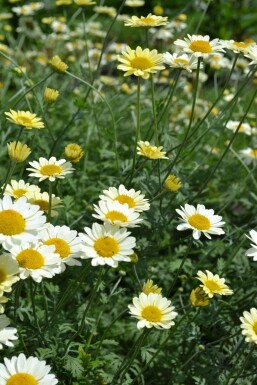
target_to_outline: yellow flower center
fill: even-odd
[[[252,328],[255,334],[257,335],[257,322],[254,322],[253,326],[252,324]]]
[[[3,269],[0,269],[0,283],[4,282],[6,279],[7,274],[6,273]]]
[[[133,59],[132,59],[130,63],[132,68],[138,69],[141,70],[145,70],[153,67],[153,65],[152,61],[145,57],[137,57],[137,56]]]
[[[26,223],[23,217],[19,212],[12,210],[3,210],[0,214],[0,233],[1,233],[8,236],[10,236],[23,233],[24,232]]]
[[[206,280],[204,283],[205,286],[212,292],[220,291],[221,289],[220,285],[215,281],[211,280]]]
[[[117,200],[119,203],[124,204],[128,204],[129,208],[134,208],[136,205],[134,199],[128,196],[129,195],[122,194],[120,195],[119,195],[114,199]]]
[[[114,211],[109,211],[105,216],[106,218],[111,220],[112,222],[117,221],[123,222],[127,222],[128,220],[127,216],[126,216],[122,213],[118,211],[112,210]]]
[[[190,48],[193,52],[210,53],[213,51],[211,46],[209,42],[208,41],[200,40],[195,40],[194,42],[193,40],[189,46],[189,50]]]
[[[32,124],[32,119],[26,116],[21,116],[17,117],[17,123],[24,126],[28,126]]]
[[[189,63],[189,61],[183,58],[176,58],[175,57],[174,62],[180,65],[188,65]]]
[[[26,249],[22,251],[16,256],[16,259],[20,266],[24,268],[33,269],[37,269],[41,268],[44,264],[44,258],[42,255],[42,254],[35,250],[31,249]]]
[[[250,154],[256,157],[257,157],[257,149],[252,149],[250,152]]]
[[[211,224],[208,218],[200,214],[194,214],[188,218],[188,223],[193,227],[199,230],[209,230],[211,226]]]
[[[162,319],[162,313],[160,309],[157,306],[151,305],[144,307],[141,313],[141,316],[145,319],[150,322],[160,322]]]
[[[141,20],[139,21],[141,21],[148,24],[149,23],[154,23],[155,21],[153,18],[149,17],[141,17]]]
[[[44,242],[45,245],[54,245],[55,247],[55,252],[59,254],[61,258],[65,258],[69,256],[71,252],[71,250],[69,245],[67,242],[60,238],[51,238]]]
[[[38,200],[33,200],[33,202],[31,202],[35,205],[38,205],[39,206],[41,210],[46,211],[48,211],[49,205],[48,201],[37,199]]]
[[[114,255],[118,253],[120,248],[118,243],[114,238],[107,236],[103,237],[101,237],[96,240],[94,244],[94,248],[98,254],[102,257],[106,258],[110,258],[114,256]]]
[[[41,167],[40,172],[42,175],[51,176],[58,174],[60,174],[63,170],[59,165],[51,164],[47,165],[45,165]]]
[[[23,189],[15,189],[17,190],[13,190],[13,195],[15,198],[19,198],[25,194],[26,192],[27,194],[27,190]]]
[[[242,42],[233,42],[233,45],[238,48],[247,48],[248,46],[246,43]]]
[[[6,385],[38,385],[38,381],[35,378],[35,377],[27,373],[18,373],[13,375],[7,380]]]

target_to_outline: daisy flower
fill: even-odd
[[[231,50],[236,53],[248,53],[250,47],[253,46],[253,43],[240,42],[232,40],[222,40],[223,47],[229,50]]]
[[[183,69],[187,70],[188,72],[192,72],[193,69],[196,69],[198,64],[193,55],[191,57],[186,54],[179,54],[175,53],[171,54],[167,52],[163,54],[164,63],[168,65],[172,68],[176,68]],[[203,66],[201,62],[201,64],[201,69]]]
[[[52,157],[48,160],[40,156],[39,161],[40,162],[34,161],[28,163],[33,167],[26,169],[33,172],[28,175],[34,177],[39,178],[39,181],[44,181],[42,180],[49,179],[52,183],[56,179],[62,179],[66,176],[65,175],[73,172],[74,168],[72,168],[72,164],[64,159],[58,160],[54,157]]]
[[[243,312],[243,317],[239,317],[242,324],[240,326],[243,330],[242,329],[242,333],[245,337],[246,342],[252,342],[256,344],[257,344],[257,310],[256,308],[252,308],[251,307],[250,312],[246,311]]]
[[[93,5],[97,3],[91,0],[74,0],[74,4],[75,3],[80,6],[84,6]]]
[[[27,183],[26,184],[24,180],[15,181],[17,180],[12,180],[11,179],[10,184],[7,185],[5,190],[4,195],[8,195],[16,199],[20,198],[20,197],[24,196],[29,193],[38,193],[40,192],[40,188],[38,186]]]
[[[46,192],[40,193],[42,192],[36,192],[32,193],[27,193],[26,196],[29,202],[34,205],[38,205],[43,212],[48,213],[49,207],[49,194]],[[51,217],[54,217],[58,215],[58,211],[55,210],[58,209],[63,206],[62,205],[62,200],[58,197],[57,197],[53,194],[52,193],[51,204]]]
[[[176,192],[177,191],[182,187],[182,184],[181,179],[174,175],[169,175],[164,182],[164,185],[166,189],[172,192]]]
[[[67,64],[61,60],[61,58],[57,55],[53,57],[52,57],[49,63],[55,71],[60,72],[60,73],[64,72],[69,68]]]
[[[148,199],[144,199],[145,195],[141,194],[141,191],[136,191],[133,189],[127,190],[124,185],[120,185],[118,188],[112,187],[109,188],[109,190],[103,190],[104,195],[100,195],[100,199],[104,201],[117,201],[121,204],[126,204],[131,208],[138,212],[149,210],[150,206],[149,202],[148,204]]]
[[[257,161],[257,148],[251,149],[253,148],[248,148],[244,150],[241,150],[239,153],[243,156],[241,157],[245,158],[245,162],[248,164],[253,163]]]
[[[230,120],[227,124],[226,127],[234,132],[237,130],[238,127],[240,124],[240,128],[239,127],[238,133],[245,133],[245,134],[250,136],[252,133],[252,129],[250,125],[251,124],[245,123],[241,123],[241,126],[240,123],[240,121],[234,121]]]
[[[141,27],[146,28],[157,27],[162,25],[166,25],[168,22],[168,17],[165,17],[153,15],[150,12],[146,17],[142,16],[140,18],[136,16],[132,16],[131,19],[126,19],[125,22],[125,26],[136,27]]]
[[[148,294],[153,293],[157,294],[161,294],[162,290],[162,288],[159,288],[157,284],[153,284],[153,281],[149,279],[144,283],[142,290],[142,292],[148,295]]]
[[[140,7],[144,5],[145,3],[145,1],[143,0],[126,0],[125,3],[126,6],[133,7]]]
[[[4,315],[0,315],[0,349],[3,349],[3,345],[10,347],[14,346],[12,341],[18,339],[18,336],[16,335],[17,331],[17,329],[12,327],[8,327],[10,323],[10,319],[6,316]]]
[[[140,329],[145,327],[150,328],[154,327],[158,329],[168,329],[175,324],[173,320],[178,314],[174,311],[174,306],[170,306],[171,302],[160,294],[152,293],[148,294],[142,293],[137,297],[133,297],[133,305],[128,305],[131,315],[139,320],[137,324],[137,328]]]
[[[155,49],[150,51],[147,47],[144,51],[139,45],[136,49],[137,50],[133,50],[127,45],[126,50],[121,52],[123,53],[116,58],[123,64],[119,64],[117,68],[125,72],[124,76],[128,76],[133,75],[141,77],[144,79],[148,79],[151,73],[155,73],[159,70],[165,69],[166,68],[162,65],[163,61],[163,55],[158,53]]]
[[[214,54],[217,52],[224,52],[222,43],[221,43],[219,39],[210,40],[210,37],[207,35],[203,36],[199,35],[189,35],[188,33],[187,38],[184,38],[184,40],[178,39],[174,42],[175,45],[183,49],[184,52],[193,54],[196,58],[197,57],[207,58],[209,55]]]
[[[251,245],[252,247],[246,251],[246,255],[250,257],[253,257],[253,260],[256,261],[257,259],[257,232],[255,230],[251,230],[250,232],[250,236],[246,235],[253,243],[251,243]]]
[[[189,229],[193,230],[193,239],[199,239],[202,232],[208,239],[212,239],[211,238],[210,234],[220,235],[225,233],[221,227],[226,223],[222,221],[222,217],[214,214],[214,210],[210,209],[206,209],[204,205],[198,204],[196,208],[192,205],[186,204],[184,208],[181,205],[181,210],[176,208],[176,212],[180,215],[183,222],[177,226],[177,230],[182,231]]]
[[[16,241],[21,242],[26,241],[30,241],[38,237],[38,230],[43,226],[46,221],[46,219],[42,211],[39,210],[39,206],[33,205],[27,202],[27,197],[22,197],[13,202],[10,196],[6,195],[0,201],[0,240],[5,248],[5,242],[11,243]]]
[[[113,267],[117,267],[119,262],[123,261],[127,263],[131,261],[129,256],[133,254],[133,250],[136,245],[136,238],[128,236],[132,234],[124,228],[120,228],[116,226],[113,226],[108,223],[102,225],[94,223],[91,229],[85,226],[84,230],[86,234],[80,233],[79,236],[82,242],[81,249],[82,253],[81,258],[84,259],[92,258],[91,262],[92,266],[102,265],[106,264]]]
[[[220,278],[217,274],[213,275],[210,271],[206,270],[206,275],[204,272],[200,271],[197,272],[197,276],[196,278],[202,282],[202,286],[201,284],[200,286],[209,298],[213,298],[214,294],[225,295],[231,295],[233,294],[233,290],[229,289],[229,287],[225,284],[225,280],[224,278]]]
[[[116,225],[122,227],[138,227],[140,222],[143,220],[139,218],[140,214],[133,209],[129,208],[128,204],[122,204],[117,201],[100,201],[98,206],[94,204],[94,209],[97,214],[93,214],[92,216],[105,222],[109,222],[113,225]]]
[[[17,262],[13,260],[10,254],[2,254],[0,257],[0,296],[2,296],[4,292],[11,292],[12,288],[12,285],[18,281],[19,281],[19,277],[17,275],[19,272],[19,267]]]
[[[28,129],[36,128],[39,129],[44,127],[44,123],[42,122],[41,118],[39,118],[34,114],[29,111],[15,111],[10,109],[10,112],[5,112],[6,117],[7,115],[7,120],[14,124],[22,126]]]
[[[197,307],[208,306],[209,302],[209,298],[208,296],[201,287],[197,287],[196,289],[193,289],[190,295],[190,301],[193,306]]]
[[[71,266],[81,266],[81,263],[76,259],[81,257],[81,240],[77,235],[77,231],[73,230],[66,226],[54,226],[48,223],[40,233],[40,238],[44,245],[53,245],[55,248],[54,252],[60,256],[61,260],[61,272],[65,271],[66,265]]]
[[[11,142],[7,144],[9,158],[14,161],[18,163],[25,161],[30,154],[31,153],[31,149],[25,144],[22,144],[22,143],[18,141],[19,142],[14,141],[16,142]]]
[[[0,296],[0,314],[4,313],[4,308],[3,304],[7,303],[9,300],[10,299],[4,296]]]
[[[41,361],[36,357],[32,357],[26,358],[22,352],[19,356],[14,356],[10,359],[4,358],[4,364],[0,364],[0,385],[56,385],[58,382],[54,374],[49,373],[51,368],[45,361]]]
[[[136,144],[138,144],[137,149],[137,154],[148,158],[153,160],[160,159],[170,159],[164,155],[166,155],[166,151],[162,151],[163,147],[164,146],[158,146],[160,147],[154,146],[153,146],[147,141],[140,141]]]
[[[9,248],[9,251],[13,258],[18,262],[19,266],[19,274],[21,279],[27,279],[30,275],[35,282],[41,282],[43,278],[52,278],[56,274],[60,273],[60,267],[61,261],[59,255],[55,251],[55,246],[51,246],[28,243],[23,243],[20,245],[15,245]]]

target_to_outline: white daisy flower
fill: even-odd
[[[36,357],[32,357],[26,358],[22,352],[18,357],[14,356],[10,359],[4,358],[4,364],[0,364],[0,385],[56,385],[58,382],[54,374],[49,373],[51,368],[45,361],[41,361]]]
[[[110,187],[109,190],[103,190],[104,195],[100,195],[100,199],[104,201],[117,201],[121,204],[126,204],[135,211],[138,212],[149,210],[150,206],[149,202],[148,204],[148,199],[144,199],[145,195],[141,194],[141,191],[136,191],[133,189],[128,190],[123,186],[125,185],[119,185],[118,189],[114,187]]]
[[[170,306],[171,301],[164,297],[160,294],[152,293],[148,294],[142,293],[137,297],[133,297],[133,305],[128,305],[131,315],[139,320],[137,324],[137,328],[140,329],[145,327],[150,328],[154,327],[158,329],[168,329],[175,324],[173,320],[178,314],[174,311],[174,306]]]
[[[197,272],[197,276],[196,278],[202,282],[202,285],[200,285],[209,298],[213,298],[214,294],[225,295],[231,295],[233,294],[233,290],[229,289],[229,287],[225,284],[225,280],[224,278],[220,278],[216,273],[214,276],[214,274],[207,270],[206,271],[206,275],[204,272],[200,271]]]
[[[0,314],[4,313],[4,306],[1,304],[4,304],[8,302],[9,300],[10,299],[4,296],[0,296]]]
[[[241,123],[240,127],[238,131],[238,133],[245,133],[245,134],[250,136],[252,133],[252,129],[250,125],[251,124],[245,123]],[[227,123],[226,127],[234,132],[236,131],[240,123],[240,121],[233,121],[231,120]]]
[[[245,160],[246,165],[247,164],[254,163],[257,161],[257,148],[251,149],[253,148],[247,148],[244,150],[239,151],[239,152]]]
[[[246,342],[252,342],[256,344],[257,344],[257,310],[256,308],[252,308],[251,307],[250,312],[244,311],[243,313],[243,317],[239,317],[242,324],[240,326],[243,330],[242,329],[242,333],[245,337]]]
[[[40,156],[39,161],[40,162],[34,161],[28,163],[33,167],[26,169],[33,172],[28,175],[34,177],[39,178],[39,181],[42,181],[46,179],[50,179],[48,180],[52,182],[57,178],[60,179],[64,178],[66,174],[72,173],[74,169],[69,161],[67,161],[64,159],[58,160],[54,157],[52,157],[48,160]]]
[[[38,234],[38,230],[43,226],[46,221],[46,217],[44,216],[42,211],[39,211],[39,206],[33,205],[27,202],[27,197],[22,197],[13,202],[12,201],[11,197],[6,195],[0,201],[0,241],[4,248],[6,242],[10,243],[15,242],[33,241],[33,240],[37,239]]]
[[[251,245],[252,247],[246,251],[246,255],[253,258],[254,261],[257,261],[257,232],[255,230],[251,230],[250,232],[250,236],[246,235],[251,241],[252,242]]]
[[[116,225],[122,227],[138,227],[138,224],[143,220],[138,218],[140,214],[133,209],[129,208],[128,204],[122,204],[117,201],[104,201],[100,200],[98,206],[94,204],[94,209],[97,214],[93,214],[92,216],[105,222],[109,222],[113,225]]]
[[[186,54],[179,54],[175,53],[171,54],[167,52],[163,54],[164,62],[166,64],[173,68],[185,69],[189,72],[192,72],[192,70],[197,68],[197,61],[194,56],[190,56]],[[201,62],[200,68],[204,67],[203,66]]]
[[[229,40],[222,40],[223,47],[229,50],[231,50],[236,53],[248,53],[249,49],[255,45],[255,43],[237,42],[239,41]]]
[[[43,212],[48,213],[49,207],[49,194],[46,192],[41,193],[41,192],[34,192],[30,193],[27,193],[26,196],[29,202],[34,205],[38,205]],[[55,211],[58,209],[62,207],[62,200],[58,197],[55,196],[55,194],[52,194],[51,203],[51,214],[50,212],[51,217],[59,216],[58,215],[58,211]]]
[[[177,46],[183,49],[184,52],[193,54],[195,57],[199,57],[206,58],[210,56],[208,55],[214,54],[217,52],[224,52],[222,42],[218,39],[210,40],[210,37],[207,35],[203,36],[199,35],[191,35],[187,34],[188,37],[183,40],[179,39],[178,39],[173,43]]]
[[[9,250],[13,258],[18,262],[19,266],[19,273],[21,279],[27,279],[30,275],[35,282],[41,282],[43,278],[52,278],[56,274],[60,273],[60,268],[61,260],[59,256],[55,251],[55,246],[51,246],[28,243],[22,243],[22,245],[15,245]]]
[[[31,193],[40,192],[40,188],[38,186],[27,183],[26,184],[24,180],[15,181],[17,180],[12,180],[11,179],[10,184],[7,185],[5,190],[4,195],[8,195],[16,199],[26,195],[27,193]]]
[[[10,319],[6,316],[4,315],[0,315],[0,349],[3,349],[3,345],[10,347],[14,346],[12,341],[18,339],[18,336],[16,335],[17,331],[17,329],[12,327],[8,327],[10,323]]]
[[[73,230],[66,226],[54,226],[48,223],[40,233],[40,238],[44,245],[53,245],[55,248],[54,252],[60,256],[61,260],[61,272],[65,271],[66,265],[71,266],[81,266],[81,263],[76,259],[81,257],[81,240],[77,235],[77,231]]]
[[[225,233],[221,227],[226,223],[222,221],[222,217],[214,214],[214,210],[210,209],[206,209],[204,205],[198,204],[196,208],[192,205],[186,204],[184,208],[181,205],[181,209],[176,209],[177,213],[180,215],[183,222],[177,226],[177,230],[182,231],[189,229],[193,230],[193,239],[199,239],[202,232],[208,239],[212,239],[211,238],[210,234],[220,235]]]
[[[18,281],[19,281],[19,277],[17,275],[19,272],[19,266],[17,262],[13,260],[13,259],[10,254],[2,254],[0,257],[0,296],[2,296],[4,292],[11,292],[12,288],[12,285]]]
[[[248,52],[244,54],[244,56],[252,60],[249,64],[249,65],[253,65],[257,64],[257,46],[256,44],[254,45],[250,47],[249,46]]]
[[[87,227],[84,228],[86,234],[80,233],[79,236],[82,242],[81,249],[82,253],[81,258],[84,259],[92,258],[91,264],[94,266],[106,264],[113,267],[117,267],[119,261],[130,262],[131,260],[129,256],[133,254],[133,250],[136,245],[136,238],[128,236],[132,234],[124,228],[120,228],[116,226],[113,226],[108,223],[102,225],[94,223],[91,229]]]

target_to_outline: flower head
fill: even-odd
[[[1,254],[0,259],[0,296],[2,296],[4,292],[11,292],[12,288],[12,285],[18,281],[19,281],[18,272],[19,274],[19,267],[16,261],[13,260],[10,254]]]
[[[51,58],[49,62],[53,69],[56,71],[61,73],[66,71],[68,69],[68,65],[64,62],[62,61],[58,55],[55,56]]]
[[[123,64],[119,64],[117,68],[125,72],[124,76],[128,76],[133,75],[141,77],[144,79],[148,79],[151,73],[155,73],[159,70],[166,68],[162,65],[163,61],[163,55],[158,53],[155,49],[150,51],[148,48],[142,50],[142,48],[138,46],[136,50],[132,50],[128,45],[126,51],[122,51],[122,55],[118,55],[118,60]]]
[[[174,311],[174,306],[170,306],[171,302],[164,297],[160,294],[152,293],[148,294],[142,293],[137,297],[133,297],[133,305],[128,305],[131,315],[139,320],[137,324],[137,328],[140,329],[145,327],[150,328],[154,327],[158,329],[168,329],[175,324],[173,320],[178,314]]]
[[[49,179],[52,183],[56,179],[62,179],[64,178],[66,174],[72,173],[74,169],[71,164],[72,163],[68,162],[64,159],[58,160],[54,157],[52,157],[48,160],[44,158],[40,157],[42,158],[39,158],[39,162],[35,161],[29,162],[30,166],[32,166],[31,168],[27,168],[28,171],[32,171],[33,172],[28,175],[34,177],[39,178],[39,181],[44,181],[42,180]]]
[[[84,154],[82,147],[80,145],[73,143],[69,144],[65,147],[65,155],[68,160],[72,163],[77,163],[80,161]]]
[[[155,284],[154,286],[153,281],[148,279],[144,284],[142,290],[142,292],[148,295],[148,294],[153,293],[157,294],[161,294],[162,290],[162,288],[159,288],[158,285]]]
[[[132,18],[130,19],[126,19],[125,22],[125,26],[136,27],[141,27],[146,28],[157,27],[162,25],[166,25],[168,22],[168,17],[165,17],[153,15],[150,12],[146,17],[142,16],[140,18],[136,16],[132,16]]]
[[[138,143],[137,150],[137,154],[153,160],[160,159],[170,159],[164,155],[166,155],[166,152],[161,150],[163,149],[163,146],[158,146],[160,147],[154,146],[153,146],[147,141],[139,141]]]
[[[129,208],[128,204],[122,204],[117,201],[104,201],[100,200],[98,206],[94,204],[94,208],[96,213],[92,216],[103,221],[111,223],[112,225],[116,225],[122,227],[138,227],[140,222],[143,220],[138,217],[141,215],[132,208]]]
[[[149,202],[148,204],[148,199],[144,199],[145,195],[141,194],[141,191],[136,191],[133,189],[127,190],[124,185],[120,185],[118,188],[112,187],[109,188],[109,190],[103,190],[104,195],[100,195],[100,199],[104,201],[117,201],[121,204],[126,204],[131,208],[138,212],[149,210],[150,206]]]
[[[74,0],[74,4],[75,3],[79,6],[87,6],[96,4],[97,3],[91,0]]]
[[[252,308],[251,307],[250,312],[246,311],[243,312],[243,317],[239,317],[242,324],[240,326],[243,330],[242,329],[242,333],[245,337],[246,342],[252,342],[256,344],[257,344],[257,310],[256,308]]]
[[[44,124],[41,119],[36,116],[36,114],[33,114],[29,111],[15,111],[10,109],[10,112],[5,112],[5,114],[10,122],[24,127],[28,129],[37,128],[39,129],[44,127]]]
[[[40,208],[40,210],[45,211],[43,212],[48,213],[49,209],[49,194],[46,192],[39,192],[41,191],[37,192],[26,193],[26,196],[29,202],[34,205],[38,205]],[[58,215],[58,211],[55,210],[58,210],[61,206],[62,208],[62,200],[58,197],[57,197],[53,194],[52,193],[51,202],[51,208],[50,217],[54,217]]]
[[[222,221],[222,217],[214,214],[214,210],[210,209],[206,209],[204,205],[198,204],[196,208],[192,205],[186,204],[184,208],[181,205],[181,209],[176,209],[177,213],[180,215],[183,222],[177,226],[177,230],[182,231],[189,229],[193,229],[193,235],[194,239],[199,239],[202,232],[207,238],[211,238],[210,234],[220,235],[225,233],[221,227],[226,223]]]
[[[52,89],[47,87],[46,89],[45,87],[44,94],[44,100],[48,103],[50,104],[55,102],[59,96],[59,94],[60,94],[58,90]]]
[[[167,52],[163,54],[164,63],[168,65],[173,68],[175,68],[184,69],[191,73],[193,69],[196,69],[198,64],[193,55],[191,57],[186,54],[176,54],[178,53],[171,54]],[[201,62],[201,66],[202,68],[202,64]]]
[[[27,183],[26,184],[24,180],[15,181],[17,180],[12,180],[11,179],[10,184],[7,185],[5,190],[4,195],[8,195],[16,199],[21,198],[19,197],[25,196],[29,193],[33,193],[40,192],[40,188],[38,186]]]
[[[254,163],[257,161],[257,148],[246,148],[245,150],[241,150],[240,153],[245,160],[245,161],[247,164]]]
[[[239,125],[240,125],[238,132],[239,133],[245,133],[245,134],[250,136],[252,133],[252,129],[249,123],[241,123],[241,125],[239,121],[235,121],[229,120],[226,126],[226,127],[234,132],[237,130]]]
[[[32,357],[26,358],[22,352],[18,357],[14,356],[10,359],[4,358],[5,364],[0,364],[0,379],[1,383],[11,385],[55,385],[59,382],[54,375],[50,373],[51,368],[48,364],[47,366],[45,361],[41,361],[36,357]]]
[[[224,52],[223,48],[223,44],[221,43],[219,39],[210,40],[210,37],[207,35],[203,36],[199,35],[191,35],[187,34],[188,37],[183,40],[179,39],[177,39],[174,43],[174,44],[183,49],[184,52],[193,54],[196,57],[200,57],[207,58],[209,55],[214,54],[217,52]]]
[[[210,299],[211,298],[215,295],[213,294],[226,295],[231,295],[233,294],[233,290],[229,289],[229,287],[225,284],[225,280],[224,278],[220,278],[217,274],[213,275],[210,271],[206,270],[206,275],[204,272],[200,271],[197,272],[197,277],[195,277],[203,283],[200,286]]]
[[[11,160],[16,161],[14,162],[20,163],[27,159],[31,152],[31,149],[25,144],[20,143],[22,142],[11,142],[7,144],[8,150],[8,154]]]
[[[250,232],[250,236],[247,235],[247,236],[251,241],[252,242],[251,245],[252,247],[246,251],[246,255],[250,257],[253,257],[253,260],[256,261],[257,259],[257,232],[255,230],[251,230]]]
[[[16,336],[17,330],[16,328],[8,327],[10,323],[10,319],[4,315],[0,315],[0,349],[3,349],[3,345],[10,347],[14,346],[12,341],[18,339],[18,338],[17,334]]]
[[[190,301],[193,306],[198,307],[207,306],[209,303],[209,298],[208,296],[201,287],[197,287],[196,289],[193,289],[190,295]]]
[[[179,190],[181,188],[182,184],[180,178],[179,178],[174,175],[169,175],[166,179],[164,183],[165,188],[170,191],[175,192]]]
[[[87,227],[84,228],[86,234],[80,233],[79,236],[82,242],[81,249],[82,253],[81,258],[86,259],[91,258],[91,264],[94,266],[106,264],[113,267],[117,267],[119,262],[123,261],[126,262],[130,262],[130,256],[133,252],[133,250],[136,245],[136,238],[128,236],[132,234],[124,228],[120,228],[116,226],[113,226],[108,223],[101,225],[94,223],[91,229]]]
[[[125,3],[126,6],[133,7],[140,7],[144,5],[145,3],[145,1],[143,0],[126,0]]]
[[[248,53],[250,47],[253,46],[253,43],[241,42],[236,41],[232,40],[223,40],[222,43],[225,49],[231,50],[236,53]]]

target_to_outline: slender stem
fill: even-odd
[[[136,158],[137,150],[137,143],[140,138],[140,93],[141,79],[142,78],[138,77],[137,96],[136,115],[137,113],[136,120],[136,133],[135,138],[134,151],[133,160],[132,169],[129,182],[129,186],[131,183],[134,175],[135,169]]]
[[[41,288],[44,302],[45,312],[45,318],[47,327],[49,327],[49,318],[48,314],[49,316],[48,306],[46,293],[45,292],[44,283],[42,280],[41,284]]]
[[[35,324],[38,329],[38,330],[41,336],[41,330],[38,321],[36,309],[35,302],[35,291],[33,289],[33,279],[30,277],[29,281],[30,295],[32,307],[33,315]]]
[[[1,197],[3,196],[7,186],[8,182],[9,184],[9,180],[10,180],[15,168],[17,162],[12,160],[9,162],[9,166],[7,172],[7,173],[3,187],[1,193]]]
[[[49,179],[49,197],[48,208],[48,212],[47,216],[48,218],[48,222],[52,221],[51,220],[51,215],[52,203],[52,199],[53,181],[52,183]]]
[[[202,23],[207,11],[210,4],[212,0],[208,0],[208,2],[209,3],[205,4],[205,8],[201,15],[201,17],[199,21],[195,31],[193,32],[196,34],[198,34],[199,29]]]

